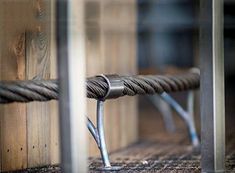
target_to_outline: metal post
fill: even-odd
[[[83,9],[84,7],[83,0],[56,0],[57,20],[56,24],[57,40],[58,68],[60,94],[59,99],[60,120],[61,154],[61,163],[63,171],[61,172],[70,173],[82,173],[87,171],[87,163],[86,133],[85,100],[85,53],[84,40]]]
[[[189,91],[187,101],[187,109],[188,113],[190,116],[193,122],[193,125],[195,123],[194,120],[195,111],[194,110],[194,91]]]
[[[98,168],[98,170],[103,171],[117,171],[121,169],[121,167],[119,166],[111,166],[107,149],[106,144],[104,130],[104,101],[102,100],[98,100],[97,103],[97,130],[99,138],[99,145],[100,153],[103,161],[104,167]],[[113,90],[111,88],[111,94]]]
[[[104,109],[104,102],[102,101],[97,101],[97,128],[99,136],[100,142],[100,146],[101,156],[103,160],[105,168],[111,168],[111,164],[110,163],[108,154],[106,146],[104,131],[104,119],[103,121],[104,115],[103,117]]]
[[[202,158],[201,162],[202,172],[225,172],[225,114],[224,91],[224,61],[223,38],[223,0],[201,0],[201,21],[200,36],[201,76],[201,142],[202,140],[201,149]]]
[[[192,141],[194,146],[199,146],[200,144],[200,143],[196,130],[196,124],[194,118],[195,114],[194,105],[194,91],[190,91],[188,92],[187,105],[187,110],[188,116],[190,120],[189,122],[192,124],[190,125],[191,129]],[[194,132],[196,133],[193,133]],[[196,135],[193,135],[194,134]]]

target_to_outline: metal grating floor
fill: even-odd
[[[185,146],[170,144],[163,144],[151,142],[141,142],[136,144],[129,148],[123,151],[113,154],[111,158],[114,165],[123,165],[122,171],[117,171],[121,173],[132,172],[181,172],[185,171],[190,172],[200,172],[200,156],[199,151],[193,150],[191,146]],[[90,171],[91,173],[95,172],[100,165],[100,160],[93,160],[90,166]]]
[[[199,150],[193,148],[189,145],[184,145],[185,141],[182,141],[177,144],[170,144],[155,142],[147,141],[149,142],[144,141],[133,145],[125,149],[112,154],[111,158],[113,165],[122,166],[122,169],[117,173],[133,173],[131,172],[140,173],[153,173],[157,172],[162,173],[196,173],[201,171],[200,166],[200,157]],[[231,143],[227,147],[228,150],[226,160],[226,164],[227,172],[235,172],[235,150],[231,150],[235,145],[235,138],[229,142]],[[51,167],[38,168],[22,171],[16,171],[19,173],[61,173],[59,166],[49,166]],[[103,165],[99,158],[89,158],[89,173],[99,173],[101,172],[98,168]]]
[[[187,140],[183,140],[176,143],[168,143],[156,141],[143,141],[133,145],[121,151],[112,154],[111,158],[113,165],[123,166],[121,170],[117,172],[120,173],[133,172],[140,173],[156,172],[163,173],[190,173],[190,172],[194,173],[201,172],[200,163],[200,152],[199,148],[195,149],[191,146],[187,144]],[[227,172],[235,172],[235,139],[233,136],[227,143],[226,168]],[[90,160],[90,164],[89,168],[91,173],[96,173],[101,172],[97,169],[102,165],[101,159],[94,158]]]

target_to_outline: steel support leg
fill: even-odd
[[[89,118],[87,118],[87,127],[94,139],[98,147],[99,149],[100,147],[100,140],[98,132],[96,128]]]
[[[225,172],[225,122],[224,79],[224,67],[223,34],[223,0],[201,0],[201,20],[200,37],[201,77],[201,86],[200,88],[201,96],[201,153],[202,157],[201,162],[202,172]]]
[[[104,127],[104,101],[97,100],[97,128],[94,126],[92,122],[91,122],[88,117],[87,126],[89,130],[96,142],[99,148],[104,167],[98,168],[98,170],[103,171],[117,171],[121,169],[121,167],[117,166],[111,166],[105,140]]]
[[[198,147],[199,145],[199,141],[196,131],[195,125],[193,120],[191,116],[190,114],[189,116],[189,112],[185,111],[170,95],[164,92],[164,93],[161,94],[162,99],[168,103],[174,110],[175,108],[175,110],[185,122],[189,130],[190,137],[192,142],[193,146]]]
[[[187,109],[189,116],[190,114],[191,119],[193,122],[194,124],[194,98],[195,100],[194,96],[194,92],[193,91],[189,91],[187,101]]]
[[[104,110],[104,102],[102,101],[97,101],[97,128],[99,136],[100,142],[100,150],[102,159],[104,163],[105,168],[109,168],[107,169],[111,168],[111,164],[110,163],[108,154],[105,140],[104,129],[104,121],[103,123],[104,119],[103,120],[104,116],[103,117]]]

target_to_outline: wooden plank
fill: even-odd
[[[25,58],[25,34],[22,28],[26,27],[23,19],[20,23],[20,18],[24,16],[26,12],[27,6],[25,2],[19,3],[15,1],[8,1],[4,0],[0,2],[0,20],[1,26],[0,35],[1,39],[0,44],[1,48],[0,57],[0,80],[8,80],[25,79],[25,65],[24,67]],[[8,105],[0,105],[0,117],[1,139],[1,159],[2,171],[25,168],[27,165],[27,158],[26,135],[26,108],[24,104],[14,104],[16,103]],[[18,14],[21,13],[21,16]]]
[[[50,123],[49,108],[48,103],[33,102],[28,104],[27,105],[27,128],[28,134],[27,132],[28,140],[28,167],[34,167],[44,165],[49,163],[49,154],[50,150],[49,149],[50,127]],[[26,79],[49,79],[49,57],[50,53],[49,52],[50,48],[49,47],[48,36],[43,33],[33,33],[27,34],[27,38],[26,43],[27,47],[26,52]]]
[[[60,163],[60,146],[59,129],[59,125],[58,108],[58,102],[56,101],[52,101],[50,104],[50,120],[51,118],[50,125],[50,136],[51,134],[50,143],[50,151],[51,149],[50,156],[50,164],[55,165]]]
[[[51,140],[50,149],[51,151],[50,156],[51,160],[50,160],[52,165],[59,164],[60,162],[60,147],[59,128],[59,121],[58,106],[58,102],[56,101],[51,101],[50,104],[50,137],[51,135],[50,142]],[[53,79],[57,79],[57,63],[56,58],[57,60],[56,51],[56,47],[55,28],[55,0],[51,0],[51,9],[50,13],[51,19],[51,29],[50,40],[51,38],[50,45],[50,78]]]
[[[101,73],[136,74],[136,57],[135,22],[135,1],[131,1],[126,3],[97,0],[88,0],[86,3],[86,13],[85,17],[86,25],[86,29],[87,71],[87,76],[93,76]],[[105,102],[105,130],[107,142],[108,151],[114,151],[129,144],[137,139],[137,106],[136,98],[125,98]],[[95,112],[96,108],[96,104],[94,100],[88,99],[88,115],[94,123],[96,121]],[[89,144],[90,156],[99,155],[99,152],[93,139],[89,134]],[[113,24],[115,19],[115,27]]]
[[[106,122],[107,135],[108,147],[109,151],[113,151],[119,148],[119,144],[120,140],[119,139],[120,135],[119,130],[120,132],[120,118],[118,112],[119,109],[118,100],[108,100],[106,104],[106,114],[105,118]],[[119,46],[118,48],[119,35],[117,34],[110,34],[103,33],[104,40],[105,54],[104,53],[105,61],[105,72],[108,74],[113,74],[118,73],[118,69],[119,65],[118,60],[118,56],[119,56],[118,52]],[[108,14],[111,15],[113,14]]]
[[[106,16],[107,14],[105,9],[106,5],[106,1],[101,1],[101,14],[100,21],[101,29],[100,33],[101,37],[101,55],[104,59],[104,69],[103,73],[110,74],[113,66],[112,60],[113,58],[113,56],[109,57],[109,59],[107,59],[107,48],[111,48],[110,49],[109,51],[113,51],[112,47],[112,43],[113,44],[111,40],[112,38],[107,36],[104,31],[105,26],[103,24],[106,20]],[[113,106],[112,105],[111,101],[106,101],[105,105],[104,114],[104,123],[106,142],[108,151],[111,152],[112,150],[112,145],[111,147],[112,141],[112,132],[113,128],[109,128],[112,126],[112,120],[115,115],[114,109],[111,113],[111,111]],[[109,45],[106,44],[107,40],[110,40]],[[107,67],[107,63],[109,63],[108,69]],[[113,52],[114,54],[116,53],[114,52]],[[111,15],[113,14],[108,14]],[[113,114],[111,115],[109,114]]]
[[[45,3],[47,2],[40,0],[42,1],[34,1],[34,5],[37,10],[36,12],[39,23],[37,26],[38,30],[37,32],[28,32],[26,35],[26,79],[49,79],[50,75],[50,65],[49,67],[50,59],[50,17],[49,15],[50,3]],[[27,105],[27,123],[28,161],[28,167],[34,167],[46,165],[50,163],[50,128],[49,103],[45,102],[33,102],[28,104]]]
[[[86,25],[86,48],[87,52],[86,57],[86,67],[87,71],[86,72],[87,76],[93,76],[103,72],[104,66],[103,60],[101,54],[101,48],[100,23],[100,1],[96,1],[88,0],[85,5],[86,9],[85,19]],[[88,116],[92,121],[95,125],[96,123],[96,101],[87,98]],[[88,134],[89,142],[89,155],[95,156],[99,156],[99,151],[94,141],[94,140],[90,134]]]
[[[105,72],[110,73],[132,74],[136,74],[136,62],[135,64],[136,57],[135,50],[136,52],[135,44],[135,23],[133,23],[133,16],[135,16],[135,11],[129,9],[135,9],[135,5],[134,0],[131,6],[128,2],[128,4],[106,1],[102,1],[103,5],[101,24],[102,32],[104,39],[103,45],[104,49],[104,54],[106,66],[105,67]],[[111,151],[117,150],[122,146],[126,146],[137,139],[137,123],[136,119],[137,115],[136,108],[136,99],[125,98],[120,100],[110,101],[108,107],[107,114],[111,114],[106,118],[109,123],[107,129],[109,133],[108,136],[108,146]],[[113,19],[118,19],[115,23],[115,27],[113,27]],[[127,30],[126,29],[127,27],[132,28]]]
[[[130,49],[129,56],[133,58],[128,59],[131,61],[127,63],[130,64],[131,68],[130,67],[127,69],[131,70],[127,72],[131,74],[137,74],[137,43],[137,33],[136,29],[137,23],[137,16],[136,18],[137,12],[137,5],[135,0],[130,0],[130,5],[128,9],[126,6],[125,6],[127,13],[128,11],[127,16],[131,16],[130,17],[127,23],[128,27],[130,25],[132,26],[130,30],[130,32],[133,34],[130,34],[129,42],[126,44],[130,45]],[[137,141],[138,139],[138,99],[136,98],[130,98],[131,108],[127,110],[131,111],[129,112],[132,124],[132,128],[130,130],[130,136],[129,143],[132,143]]]

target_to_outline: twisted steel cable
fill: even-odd
[[[124,86],[124,90],[120,96],[128,95],[129,96],[149,94],[153,94],[157,93],[160,94],[164,92],[174,92],[200,88],[199,87],[200,83],[200,75],[197,73],[187,73],[189,74],[175,75],[154,75],[132,76],[123,76],[119,78],[123,81]],[[12,82],[4,81],[0,81],[0,103],[24,102],[39,101],[47,101],[55,99],[57,101],[59,93],[58,80],[28,80],[26,81],[10,81]],[[104,97],[108,91],[108,83],[101,77],[92,77],[86,79],[87,95],[88,98],[100,99]]]

